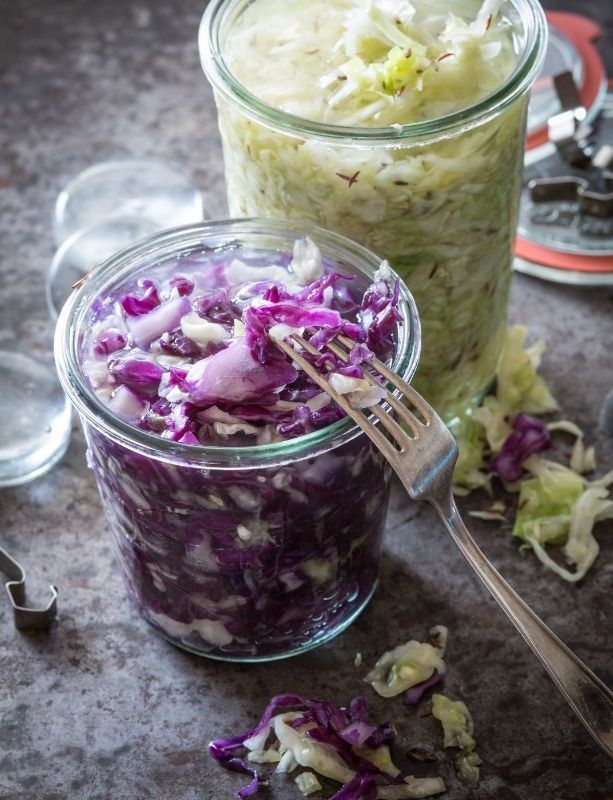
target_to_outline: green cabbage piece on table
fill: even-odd
[[[473,751],[462,751],[454,760],[454,765],[458,778],[472,788],[477,788],[479,784],[479,766],[482,762],[477,752]]]
[[[613,472],[598,481],[589,482],[580,474],[595,469],[594,447],[585,448],[582,431],[572,422],[561,420],[548,424],[549,430],[567,432],[576,438],[569,467],[533,455],[522,464],[531,475],[520,480],[517,510],[512,534],[522,540],[522,550],[532,549],[543,565],[565,580],[573,583],[582,579],[598,555],[599,545],[593,534],[596,522],[613,517],[613,503],[606,488],[613,481]],[[454,475],[454,492],[464,495],[477,488],[490,489],[490,475],[487,471],[487,460],[500,451],[511,430],[508,419],[518,412],[542,414],[554,411],[559,407],[538,371],[544,346],[541,341],[525,350],[527,329],[521,325],[508,328],[505,348],[498,374],[496,395],[488,395],[480,406],[472,406],[449,424],[459,446],[459,456]],[[556,561],[547,551],[547,545],[559,545],[571,569]],[[462,762],[462,770],[469,770],[471,764]]]
[[[558,410],[558,405],[544,381],[538,374],[538,369],[545,344],[541,340],[529,348],[523,349],[528,330],[523,326],[513,326],[508,328],[505,346],[497,377],[497,390],[496,395],[502,409],[507,413],[520,411],[531,414],[542,414]]]
[[[475,789],[479,783],[479,766],[481,760],[476,750],[476,742],[473,736],[473,721],[467,706],[461,701],[454,701],[442,694],[435,693],[432,697],[432,714],[442,723],[445,747],[459,747],[461,751],[454,761],[457,777]]]
[[[613,518],[613,504],[606,486],[613,478],[610,474],[600,481],[588,482],[576,472],[561,465],[533,456],[526,463],[535,477],[524,480],[521,484],[518,509],[513,534],[523,540],[524,546],[532,548],[539,559],[547,568],[569,582],[576,582],[582,579],[594,562],[599,552],[599,545],[593,534],[593,528],[598,521]],[[563,545],[563,553],[568,563],[576,568],[572,571],[560,564],[549,555],[546,549],[547,544]]]
[[[295,782],[303,795],[307,796],[312,793],[319,791],[323,788],[314,773],[308,771],[302,773],[295,778]]]
[[[365,676],[364,681],[370,684],[381,697],[390,697],[395,696],[427,680],[436,672],[443,674],[447,671],[443,658],[445,650],[448,629],[444,626],[434,626],[429,633],[437,636],[439,647],[435,647],[428,643],[423,643],[413,640],[384,653],[378,660],[372,670]]]
[[[565,543],[569,534],[572,509],[583,491],[584,481],[577,473],[558,464],[535,458],[529,463],[537,465],[538,474],[521,482],[517,512],[513,529],[513,535],[521,539],[531,547],[535,541],[543,546],[548,543],[559,544]]]
[[[461,415],[452,420],[449,425],[458,445],[458,459],[455,466],[453,478],[454,482],[454,491],[458,494],[467,494],[472,490],[483,487],[489,487],[492,478],[486,471],[484,430],[482,425],[474,416],[474,409],[468,409]],[[460,491],[458,487],[462,487],[466,491]]]

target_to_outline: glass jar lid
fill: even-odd
[[[40,476],[52,468],[64,453],[68,445],[71,427],[71,412],[69,403],[59,383],[53,366],[47,362],[17,351],[3,350],[0,354],[0,410],[3,421],[0,431],[0,487],[19,485]]]
[[[140,236],[154,231],[200,221],[203,217],[203,202],[201,193],[190,178],[174,165],[150,159],[121,159],[98,163],[82,171],[64,188],[57,198],[54,214],[54,238],[58,247],[74,233],[102,222],[116,221],[129,221]]]
[[[63,304],[69,296],[73,285],[91,269],[134,242],[163,229],[201,221],[203,217],[203,196],[190,178],[174,165],[149,159],[124,159],[98,163],[82,171],[62,190],[56,201],[53,220],[54,236],[58,249],[47,273],[46,284],[47,303],[52,318],[56,319]]]

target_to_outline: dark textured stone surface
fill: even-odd
[[[59,622],[48,635],[16,633],[4,598],[0,602],[0,799],[5,800],[196,800],[231,797],[243,780],[217,767],[206,754],[206,742],[216,734],[233,733],[254,722],[270,695],[287,690],[344,701],[365,690],[353,656],[360,651],[367,666],[386,648],[413,636],[422,638],[431,624],[444,623],[450,627],[448,692],[463,697],[472,710],[483,764],[481,788],[473,793],[458,785],[434,719],[368,694],[375,716],[394,719],[399,729],[400,755],[415,746],[435,749],[453,800],[609,800],[613,795],[613,766],[591,741],[533,657],[471,573],[431,512],[411,504],[397,486],[393,496],[380,587],[369,609],[343,636],[309,655],[269,665],[234,666],[200,660],[173,648],[152,633],[127,603],[116,571],[92,476],[85,466],[83,435],[76,429],[67,455],[52,473],[29,485],[0,492],[0,541],[30,568],[34,597],[42,597],[50,579],[60,586]],[[70,176],[99,159],[130,155],[154,156],[180,163],[193,174],[213,205],[222,206],[222,167],[211,96],[198,65],[195,36],[202,4],[193,0],[162,4],[149,0],[22,0],[2,0],[0,43],[0,346],[10,346],[16,337],[38,350],[50,349],[42,284],[52,252],[50,213],[55,196]],[[510,316],[550,343],[543,369],[566,415],[585,427],[590,441],[598,440],[601,467],[613,467],[613,440],[597,433],[597,419],[613,375],[613,294],[605,290],[580,291],[516,277]],[[609,684],[613,684],[611,609],[613,542],[610,525],[600,526],[601,555],[587,578],[577,588],[544,571],[533,557],[522,558],[508,532],[475,520],[471,523],[481,547],[528,602]],[[300,796],[292,780],[279,777],[265,796],[290,799]],[[581,5],[582,12],[611,21],[611,5],[592,2]],[[438,765],[411,765],[415,774],[434,774]],[[476,495],[462,504],[463,509],[482,507],[485,499]]]

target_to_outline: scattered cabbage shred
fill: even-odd
[[[317,779],[314,773],[308,771],[300,774],[295,778],[295,782],[302,793],[306,796],[312,793],[319,791],[323,788]]]
[[[556,411],[558,406],[538,371],[544,345],[542,341],[526,349],[527,328],[520,326],[508,328],[506,346],[498,374],[496,394],[486,397],[481,406],[472,406],[450,424],[459,444],[459,456],[454,475],[455,493],[464,494],[478,488],[491,489],[492,478],[497,475],[508,490],[519,494],[512,533],[522,541],[522,550],[532,550],[544,566],[568,582],[577,582],[584,577],[598,555],[599,546],[592,529],[600,521],[613,517],[613,501],[608,490],[613,481],[613,471],[598,480],[590,480],[584,476],[596,468],[595,448],[585,446],[583,431],[568,419],[545,423],[536,416]],[[539,455],[552,447],[552,436],[561,431],[575,438],[568,467]],[[472,516],[493,520],[504,520],[504,507],[493,503],[486,510],[470,512]],[[567,565],[555,559],[547,549],[557,545]]]
[[[421,687],[425,690],[431,685],[433,677],[439,682],[446,671],[444,657],[448,630],[443,626],[436,626],[429,631],[436,644],[418,642],[412,640],[385,653],[380,657],[374,667],[366,676],[364,680],[372,685],[376,692],[383,697],[391,697]],[[407,703],[417,702],[408,698]],[[410,697],[416,696],[414,690]]]
[[[481,760],[476,751],[476,743],[473,737],[473,724],[471,715],[466,705],[461,701],[453,701],[442,694],[432,694],[432,713],[441,723],[443,727],[445,747],[459,747],[461,752],[454,760],[457,776],[474,789],[479,785],[479,767]]]

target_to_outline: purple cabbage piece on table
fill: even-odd
[[[375,781],[375,776],[371,773],[358,774],[330,798],[330,800],[376,800],[377,792]]]
[[[513,431],[506,439],[500,452],[488,463],[488,469],[496,474],[505,481],[514,482],[520,479],[523,473],[522,464],[530,455],[549,449],[551,445],[550,435],[545,423],[538,419],[529,415],[520,413],[513,419]]]

